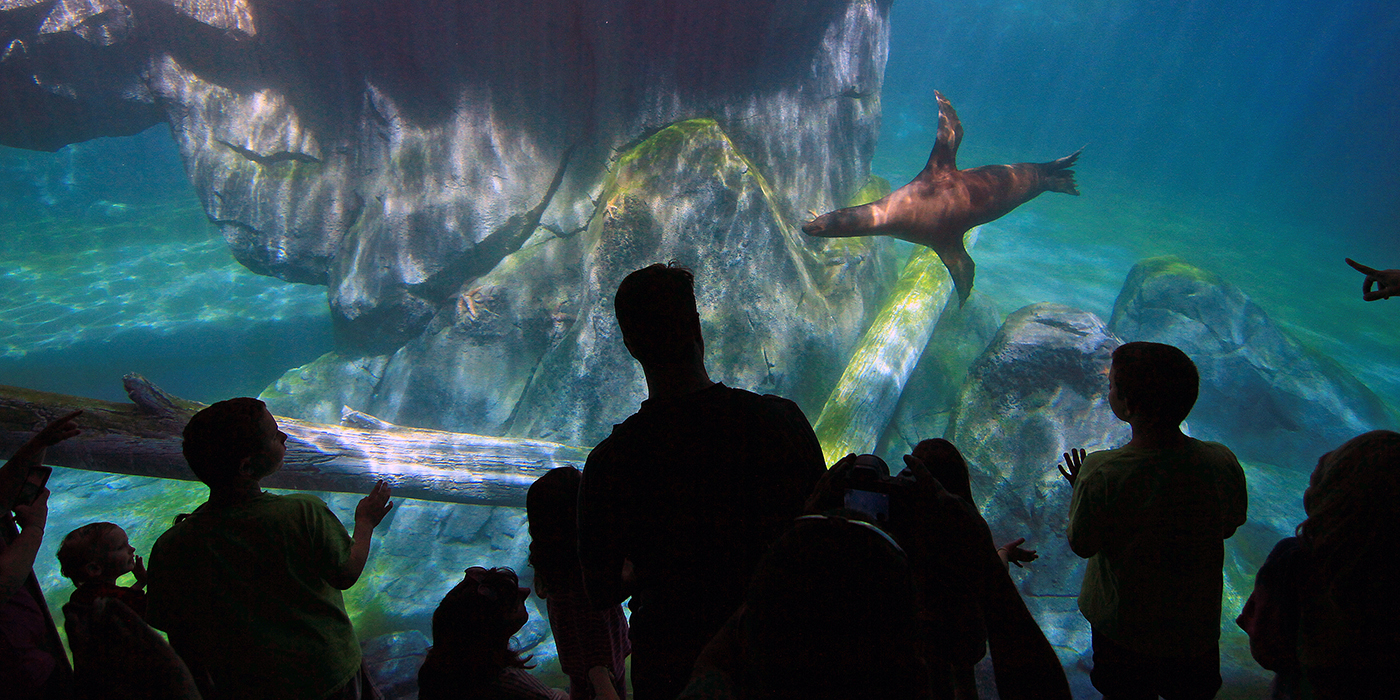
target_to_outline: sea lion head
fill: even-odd
[[[840,237],[868,235],[869,216],[864,211],[865,207],[851,207],[830,212],[817,217],[802,225],[802,230],[805,234],[818,237]]]

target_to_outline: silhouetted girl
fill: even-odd
[[[592,609],[584,591],[577,551],[577,499],[581,474],[574,467],[561,467],[552,470],[532,484],[527,495],[527,510],[531,537],[530,562],[535,571],[536,593],[545,600],[562,670],[570,679],[571,700],[626,698],[624,683],[624,659],[630,652],[627,623],[620,604],[601,611]]]
[[[550,689],[527,672],[528,660],[509,647],[510,639],[530,617],[524,605],[530,590],[519,586],[516,574],[510,569],[473,567],[466,570],[464,580],[448,592],[434,613],[432,622],[434,642],[419,672],[420,700],[562,700],[568,696],[561,691]]]

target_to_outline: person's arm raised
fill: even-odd
[[[73,420],[84,412],[77,409],[50,422],[36,433],[23,445],[14,454],[0,469],[0,504],[7,508],[14,502],[28,476],[31,467],[42,465],[47,448],[82,433]]]
[[[390,490],[385,482],[379,481],[368,495],[359,502],[356,509],[353,542],[349,558],[345,565],[328,583],[339,590],[347,590],[357,582],[365,567],[370,553],[373,532],[394,505],[389,502]]]
[[[14,511],[16,522],[21,529],[18,535],[0,551],[0,604],[10,600],[23,586],[30,574],[42,542],[47,515],[48,490],[43,488],[31,504],[17,506]]]

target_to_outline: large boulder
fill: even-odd
[[[1317,457],[1362,432],[1394,425],[1382,401],[1353,375],[1336,362],[1298,343],[1238,288],[1210,272],[1169,256],[1140,261],[1131,271],[1115,304],[1109,329],[1124,341],[1154,341],[1178,346],[1194,360],[1201,374],[1200,396],[1188,422],[1196,437],[1224,442],[1243,458],[1309,471]]]
[[[815,416],[892,277],[889,242],[873,238],[834,241],[804,238],[783,212],[764,176],[713,120],[692,120],[667,127],[623,154],[600,192],[598,212],[585,230],[566,236],[542,233],[508,256],[451,305],[437,311],[421,335],[383,360],[334,353],[286,375],[263,395],[289,416],[336,423],[339,401],[393,423],[491,435],[527,436],[586,446],[601,440],[645,399],[645,384],[640,368],[623,347],[612,309],[612,296],[624,275],[657,261],[676,260],[693,269],[711,376],[732,386],[789,396]]]
[[[974,501],[987,520],[999,544],[1021,536],[1041,557],[1017,576],[1021,592],[1064,661],[1071,664],[1090,648],[1088,626],[1075,607],[1084,566],[1069,548],[1065,535],[1071,489],[1054,466],[1071,447],[1093,451],[1118,447],[1130,440],[1130,428],[1115,418],[1107,402],[1107,374],[1113,350],[1120,344],[1094,314],[1057,304],[1040,303],[1013,312],[981,356],[972,364],[955,404],[945,437],[959,447],[968,462]]]
[[[888,44],[888,0],[710,0],[441,3],[432,1],[299,3],[263,0],[126,2],[122,0],[0,1],[0,143],[44,150],[100,135],[129,134],[163,120],[171,127],[200,200],[241,262],[259,273],[328,286],[341,348],[377,355],[390,353],[414,337],[541,225],[561,234],[580,231],[594,215],[593,201],[615,155],[671,123],[698,116],[712,117],[766,177],[781,215],[833,208],[866,180],[879,122],[880,90]]]

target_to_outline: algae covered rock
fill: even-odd
[[[815,415],[890,280],[890,244],[872,238],[831,241],[803,237],[785,215],[766,178],[713,120],[690,120],[666,128],[619,156],[603,188],[588,228],[568,236],[540,232],[435,315],[422,334],[386,359],[369,393],[356,389],[361,405],[350,405],[393,423],[483,434],[542,437],[579,445],[592,445],[638,407],[646,392],[641,370],[622,345],[611,302],[620,279],[635,270],[660,261],[676,260],[694,271],[711,376],[730,385],[789,396]],[[310,367],[292,371],[274,389],[305,392],[302,405],[328,405],[347,395],[334,387],[319,389],[296,378],[321,371],[328,378],[368,375],[344,363],[368,362],[331,356],[323,361],[340,367],[332,371]]]
[[[1021,536],[1027,538],[1026,547],[1038,550],[1040,558],[1016,576],[1024,597],[1062,657],[1074,657],[1088,647],[1088,626],[1074,604],[1083,574],[1083,562],[1070,551],[1065,535],[1071,489],[1055,467],[1064,452],[1077,446],[1092,451],[1117,447],[1129,441],[1129,427],[1115,418],[1107,402],[1107,374],[1113,350],[1120,344],[1094,314],[1057,304],[1040,303],[1012,312],[983,354],[972,365],[958,397],[945,437],[958,446],[968,461],[974,501],[987,520],[999,544]]]
[[[803,238],[788,218],[765,177],[713,120],[693,120],[668,127],[619,158],[600,195],[597,213],[586,232],[574,323],[565,337],[545,354],[516,410],[511,434],[536,436],[576,444],[593,444],[636,409],[646,392],[641,369],[625,350],[613,315],[612,298],[621,279],[634,270],[659,261],[675,260],[693,270],[710,375],[729,385],[788,396],[812,412],[840,371],[884,284],[881,242],[844,243],[836,265],[821,242]],[[831,284],[833,267],[842,267],[846,284]]]
[[[1161,257],[1141,261],[1130,273],[1115,304],[1110,329],[1124,341],[1154,341],[1178,346],[1194,360],[1201,374],[1200,396],[1188,420],[1195,436],[1226,443],[1241,457],[1299,469],[1310,469],[1318,457],[1359,433],[1393,425],[1380,399],[1340,364],[1301,345],[1277,324],[1241,290],[1216,275],[1175,258]]]

